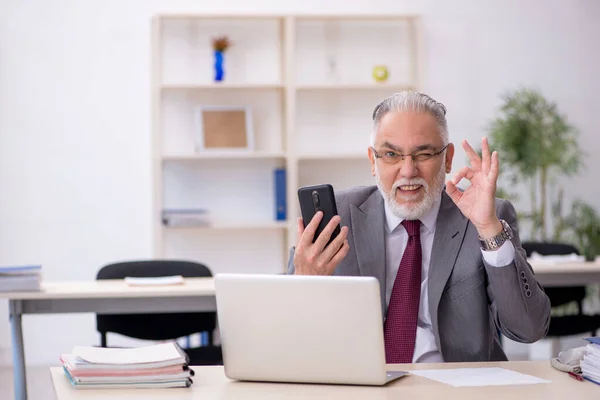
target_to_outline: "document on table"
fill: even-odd
[[[152,277],[124,277],[125,283],[129,286],[149,286],[170,285],[174,285],[183,284],[184,280],[183,276],[179,275],[172,276]]]
[[[412,370],[411,374],[434,380],[457,387],[466,386],[486,386],[509,385],[523,385],[545,383],[550,383],[550,381],[502,368],[462,368],[458,369]]]
[[[176,360],[179,364],[185,362],[187,357],[175,342],[167,342],[154,345],[146,346],[135,348],[106,348],[87,346],[75,346],[71,353],[75,356],[81,358],[89,363],[100,364],[116,364],[116,365],[157,363]]]

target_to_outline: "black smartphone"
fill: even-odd
[[[338,214],[333,187],[329,184],[322,184],[320,185],[301,187],[298,191],[298,195],[304,227],[308,225],[318,211],[323,211],[323,216],[313,238],[313,244],[331,219]],[[338,223],[327,245],[342,232]]]

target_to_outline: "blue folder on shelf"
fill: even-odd
[[[279,221],[285,221],[287,217],[286,190],[286,172],[284,168],[277,168],[274,172],[274,182],[275,204],[275,219]]]

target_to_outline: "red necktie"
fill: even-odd
[[[386,319],[384,325],[384,332],[386,363],[412,363],[415,342],[420,300],[422,256],[420,237],[420,220],[405,220],[401,223],[405,228],[409,236],[408,242],[400,263],[391,294]]]

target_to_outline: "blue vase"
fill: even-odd
[[[219,51],[215,51],[214,54],[215,58],[215,62],[214,66],[215,70],[215,81],[222,81],[224,76],[224,72],[223,67],[224,56],[223,52]]]

